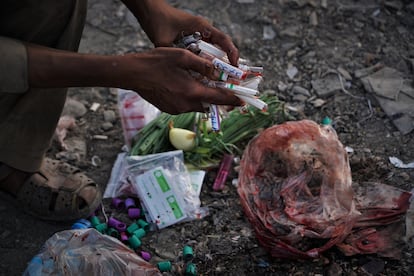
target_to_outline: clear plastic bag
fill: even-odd
[[[68,230],[59,232],[55,234],[46,241],[40,253],[33,258],[23,274],[24,276],[55,275],[72,275],[77,276],[82,275],[95,276],[126,275],[147,276],[162,275],[156,267],[144,260],[128,247],[116,239],[110,236],[102,234],[92,228],[86,229]]]
[[[153,105],[142,98],[137,92],[123,89],[118,89],[118,106],[119,112],[121,119],[125,142],[128,148],[130,148],[132,139],[139,130],[155,118],[160,114],[160,110]]]
[[[163,228],[178,222],[202,218],[208,214],[208,208],[202,208],[199,196],[192,186],[190,175],[184,163],[184,156],[181,150],[180,150],[142,156],[128,156],[126,159],[128,173],[131,184],[129,187],[124,186],[119,190],[121,193],[132,192],[138,195],[147,212],[147,220],[156,224],[159,229]]]

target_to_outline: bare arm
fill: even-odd
[[[29,86],[42,88],[63,87],[82,87],[91,86],[116,87],[138,91],[140,95],[155,105],[163,111],[173,114],[192,111],[203,111],[202,102],[229,105],[241,105],[240,100],[229,91],[225,89],[206,87],[192,77],[189,72],[190,70],[198,72],[210,78],[215,78],[214,69],[210,61],[199,57],[184,49],[168,48],[157,48],[144,53],[122,55],[118,56],[108,56],[67,52],[34,45],[27,45]]]

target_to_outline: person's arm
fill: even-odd
[[[121,0],[131,11],[135,16],[146,33],[155,46],[171,46],[175,40],[183,35],[189,35],[195,32],[200,32],[204,40],[219,46],[228,54],[229,60],[233,65],[237,65],[239,56],[238,50],[233,43],[230,37],[211,25],[207,20],[199,16],[195,16],[175,8],[171,6],[163,0]]]
[[[158,48],[142,53],[113,56],[74,53],[33,45],[27,44],[28,72],[29,86],[37,88],[98,86],[105,87],[114,87],[135,90],[143,97],[163,111],[173,114],[184,112],[204,110],[202,103],[211,103],[227,105],[240,105],[241,101],[231,92],[225,89],[207,87],[202,84],[191,75],[189,71],[196,71],[209,78],[216,78],[214,69],[210,61],[197,56],[185,49],[169,48]]]

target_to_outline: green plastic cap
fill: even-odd
[[[141,219],[140,218],[137,222],[138,225],[146,231],[150,230],[149,229],[149,225],[148,222],[144,221],[146,220]]]
[[[103,234],[105,233],[108,227],[106,223],[101,223],[97,225],[96,224],[95,229],[98,231]]]
[[[197,271],[196,266],[194,263],[188,263],[186,267],[185,274],[183,275],[188,276],[195,276],[197,275]]]
[[[90,221],[93,227],[95,227],[100,224],[101,224],[100,220],[99,219],[97,216],[92,216],[90,219]]]
[[[131,236],[133,233],[133,232],[139,229],[139,225],[135,223],[132,223],[132,224],[128,226],[126,230],[128,234],[129,233]]]
[[[185,261],[189,261],[189,260],[193,259],[193,251],[192,247],[186,245],[185,247],[184,245],[183,252],[183,257]]]
[[[107,235],[109,235],[116,238],[120,238],[118,237],[120,236],[118,231],[114,228],[111,227],[107,229]]]
[[[171,271],[172,265],[170,261],[165,261],[163,262],[159,262],[157,265],[158,269],[162,272],[164,272]]]
[[[141,242],[139,238],[134,235],[132,235],[128,240],[131,247],[131,248],[135,250],[136,249],[141,246]]]
[[[323,125],[331,125],[332,124],[332,120],[328,117],[324,117],[321,123]]]
[[[145,236],[146,235],[146,231],[142,228],[141,228],[137,229],[137,230],[133,232],[133,235],[138,236],[136,237],[141,238]]]

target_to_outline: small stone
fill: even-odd
[[[321,99],[318,98],[318,99],[313,100],[312,103],[314,106],[314,107],[318,108],[324,105],[326,102],[325,100]]]
[[[307,89],[300,86],[295,85],[292,89],[292,92],[295,94],[301,94],[305,96],[310,97],[311,95],[309,91]]]
[[[378,275],[382,273],[384,271],[385,265],[384,261],[380,259],[374,259],[364,264],[361,268],[362,270],[370,275]]]
[[[266,95],[276,95],[276,91],[272,89],[268,89],[264,91],[263,94]]]
[[[278,90],[281,92],[283,92],[287,90],[288,86],[282,82],[280,80],[278,83]]]
[[[403,7],[403,3],[400,1],[395,0],[393,1],[385,1],[384,3],[385,7],[386,7],[397,10],[401,10]]]
[[[314,10],[310,15],[309,20],[310,25],[313,26],[317,26],[318,24],[318,19],[317,14]]]
[[[337,69],[340,74],[346,79],[344,80],[351,81],[352,79],[352,77],[349,72],[344,69],[345,68],[339,67],[337,68],[339,69]]]
[[[340,265],[334,262],[327,268],[326,274],[327,276],[331,276],[342,275],[343,274],[343,270]]]
[[[295,94],[297,95],[294,95],[292,99],[294,100],[292,101],[304,102],[309,98],[304,95],[300,94]]]
[[[114,111],[112,110],[105,110],[103,114],[104,118],[104,121],[107,122],[113,123],[116,119],[116,115]]]
[[[379,70],[383,67],[383,65],[379,63],[378,63],[374,65],[366,68],[359,69],[355,71],[354,72],[355,77],[360,78],[371,74]]]
[[[287,52],[287,57],[290,57],[288,58],[295,56],[297,54],[297,50],[296,49],[292,49]]]
[[[104,124],[103,122],[101,126],[102,128],[102,129],[106,131],[111,129],[113,128],[113,124],[110,122],[104,122]]]
[[[403,116],[397,119],[393,120],[393,123],[401,133],[401,134],[405,135],[409,133],[414,130],[414,120],[411,116],[407,115],[403,115]]]
[[[292,79],[297,75],[298,71],[298,70],[295,66],[291,65],[290,65],[287,70],[286,73],[289,78]]]
[[[405,172],[402,172],[397,175],[402,178],[404,181],[408,181],[410,180],[410,176],[409,174]]]
[[[289,27],[285,29],[280,32],[280,35],[284,36],[295,37],[300,37],[301,35],[300,28],[299,24],[298,26],[289,26]]]
[[[66,115],[71,116],[77,118],[83,116],[87,111],[87,110],[84,104],[76,100],[69,98],[68,98],[65,103],[63,111],[61,116],[65,116]]]
[[[276,34],[272,27],[273,26],[264,26],[263,29],[263,39],[266,40],[271,40],[275,38],[276,36]]]
[[[328,74],[328,75],[323,78],[324,79],[319,79],[311,81],[312,87],[315,91],[318,96],[323,97],[327,97],[333,95],[334,93],[342,88],[341,84],[337,75],[338,74]]]

